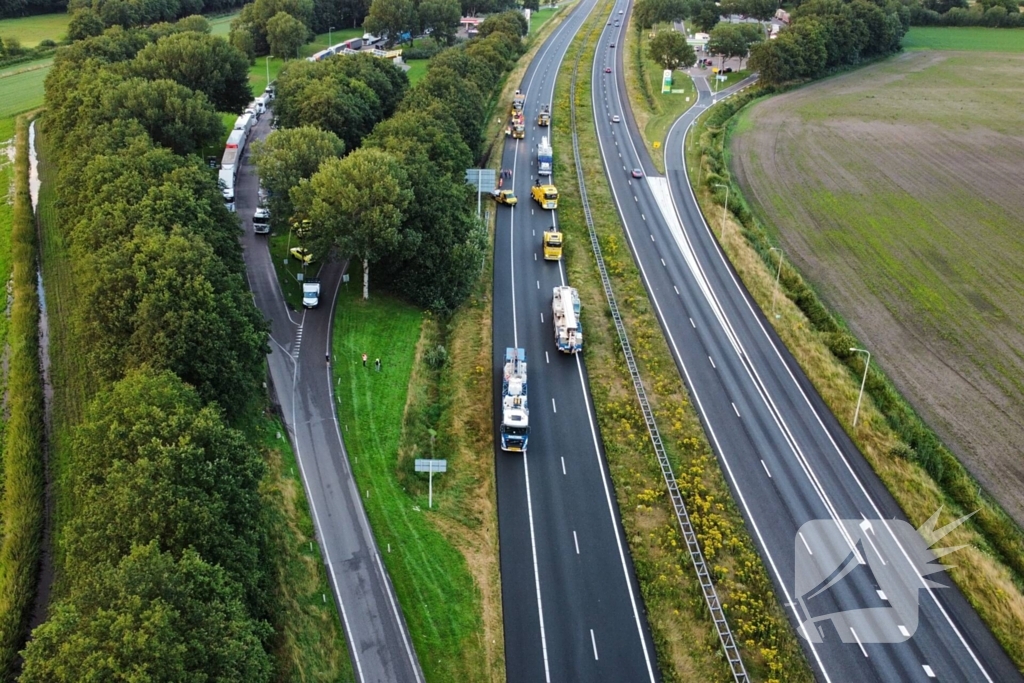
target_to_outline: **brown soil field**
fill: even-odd
[[[730,164],[753,207],[775,231],[785,253],[848,324],[907,398],[974,475],[1020,524],[1024,524],[1024,207],[1024,54],[918,51],[758,102],[741,116],[730,142]]]

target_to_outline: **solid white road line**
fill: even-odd
[[[854,629],[850,627],[851,632],[853,636],[861,650],[863,655],[868,659],[868,654],[866,650],[861,642]]]
[[[803,532],[798,532],[798,535],[801,540],[804,544],[806,549],[809,554],[809,555],[813,555],[813,552],[810,547],[802,533]]]
[[[532,500],[530,491],[527,453],[523,452],[523,457],[528,509],[528,515],[535,581],[536,593],[539,616],[541,641],[546,683],[551,681],[547,650],[542,601],[539,582],[539,574],[532,509]]]

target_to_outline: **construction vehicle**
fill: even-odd
[[[562,255],[562,245],[563,239],[562,235],[554,225],[548,230],[544,231],[543,236],[543,252],[545,260],[560,260]]]
[[[514,139],[523,139],[525,136],[525,120],[522,111],[513,112],[511,122],[511,134]]]
[[[568,286],[553,287],[553,299],[552,306],[556,346],[561,351],[567,353],[577,353],[582,350],[583,338],[580,320],[580,302],[578,293],[576,289]]]
[[[511,206],[516,205],[518,200],[516,196],[512,190],[506,190],[496,189],[491,192],[492,197],[497,203]]]
[[[512,106],[512,112],[522,112],[524,107],[525,101],[526,96],[521,90],[517,89],[514,95]]]
[[[318,306],[321,288],[319,279],[307,279],[302,282],[303,299],[302,303],[305,308],[314,308]]]
[[[548,138],[543,136],[538,147],[538,175],[550,176],[552,172],[553,162],[553,154],[551,146],[548,142]]]
[[[540,204],[541,208],[549,210],[553,210],[557,209],[558,192],[555,186],[550,184],[542,185],[537,184],[531,188],[531,192],[532,198]]]
[[[544,104],[546,105],[542,105],[540,113],[538,116],[537,122],[538,126],[546,127],[550,125],[551,118],[550,111],[550,105]]]
[[[503,370],[502,397],[502,419],[500,427],[501,449],[507,451],[526,452],[529,430],[527,395],[527,367],[525,349],[507,347],[505,355],[505,362]]]

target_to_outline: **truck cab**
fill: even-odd
[[[499,431],[502,451],[526,452],[529,435],[529,414],[527,402],[527,378],[526,355],[524,349],[508,347],[505,354],[505,363],[503,367],[502,398],[502,419]]]
[[[538,116],[537,122],[538,126],[545,127],[550,125],[551,118],[549,105],[543,105],[540,113]]]
[[[558,191],[554,185],[547,184],[545,185],[536,185],[532,187],[531,192],[532,198],[539,203],[542,209],[551,210],[557,209]]]
[[[543,249],[544,259],[557,261],[561,259],[562,255],[562,244],[563,240],[562,235],[553,225],[549,230],[544,231],[543,236]]]
[[[314,308],[318,307],[321,288],[319,279],[307,279],[302,283],[303,298],[302,303],[305,308]]]
[[[258,207],[255,211],[253,218],[253,231],[257,234],[268,234],[270,231],[270,211],[265,207]]]

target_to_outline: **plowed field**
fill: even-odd
[[[731,141],[731,165],[757,211],[774,226],[787,255],[847,321],[914,406],[1016,520],[1024,524],[1024,58],[1023,54],[921,51],[912,53],[760,102],[743,116]]]

